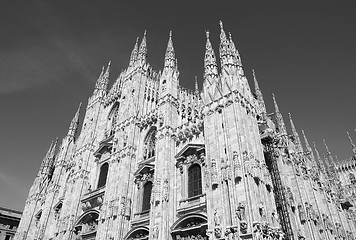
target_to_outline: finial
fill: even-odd
[[[320,159],[320,156],[318,150],[317,150],[315,142],[313,142],[313,146],[317,156],[317,159]]]
[[[229,34],[229,40],[232,41],[232,36],[230,31]]]
[[[210,35],[209,30],[208,31],[207,29],[206,34],[207,39],[209,39],[209,33]],[[356,131],[356,130],[355,129],[355,131]]]
[[[144,38],[146,35],[147,31],[145,29],[144,32]]]
[[[111,59],[108,63],[108,68],[111,64]]]
[[[172,35],[172,31],[169,32],[169,37],[173,36]]]
[[[329,155],[331,154],[327,145],[325,139],[323,139],[323,142],[325,146],[326,150]]]
[[[223,23],[220,19],[219,24],[221,29],[223,29]]]
[[[351,145],[352,147],[352,149],[355,155],[356,155],[356,147],[349,133],[349,132],[346,131],[347,134]]]
[[[197,78],[197,76],[195,76],[195,93],[199,93],[198,83]]]
[[[279,112],[279,110],[275,97],[274,93],[272,93],[273,100],[276,113],[277,112]]]

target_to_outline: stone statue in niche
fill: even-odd
[[[242,221],[246,220],[245,207],[244,203],[243,202],[239,202],[238,206],[236,210],[236,214],[239,220]]]
[[[169,200],[169,184],[168,179],[165,179],[163,185],[163,201],[164,201],[168,202]]]
[[[280,222],[279,217],[277,211],[274,210],[271,215],[273,215],[271,217],[272,223],[275,223],[273,224],[279,225]]]
[[[300,220],[303,225],[306,221],[306,214],[302,205],[298,205],[298,211]]]
[[[159,235],[159,229],[157,225],[155,225],[153,229],[152,235],[153,239],[158,239]]]
[[[212,175],[211,173],[212,183],[213,185],[217,185],[218,184],[218,180],[217,171],[216,163],[215,159],[212,159],[211,162],[211,171]]]
[[[287,187],[286,192],[288,203],[292,208],[294,205],[294,199],[293,194],[290,188],[291,187]]]
[[[221,219],[218,209],[215,209],[214,212],[214,220],[215,226],[220,226],[221,222]]]

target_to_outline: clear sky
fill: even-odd
[[[92,0],[60,1],[26,1],[12,0],[2,2],[0,10],[0,150],[0,206],[22,210],[30,187],[52,139],[64,136],[80,101],[86,105],[102,66],[112,60],[111,83],[115,80],[121,70],[127,66],[130,54],[137,36],[141,37],[147,28],[148,60],[155,69],[162,69],[169,31],[173,30],[173,40],[180,72],[180,82],[184,87],[193,88],[194,76],[198,76],[199,85],[202,86],[203,62],[206,40],[204,31],[209,30],[214,49],[218,54],[219,27],[218,20],[223,20],[225,31],[230,32],[241,55],[245,71],[252,87],[251,69],[255,69],[269,112],[273,112],[271,93],[275,94],[281,110],[287,121],[288,111],[292,114],[296,128],[305,130],[310,142],[315,141],[321,153],[325,151],[321,140],[325,138],[332,153],[342,159],[351,156],[351,148],[345,132],[349,131],[356,142],[355,85],[356,65],[355,1],[301,1],[259,1],[255,0],[213,1],[129,1],[124,4],[120,1],[96,1]]]

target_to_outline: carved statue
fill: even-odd
[[[163,185],[163,201],[164,201],[168,202],[169,200],[169,184],[168,179],[165,179]]]
[[[304,209],[302,205],[298,205],[298,211],[300,220],[303,225],[306,221],[306,215]]]
[[[219,213],[218,209],[215,208],[214,213],[214,220],[215,226],[220,226],[221,222],[220,214]]]
[[[155,226],[154,226],[152,235],[153,239],[158,239],[159,235],[159,229],[157,225]]]
[[[246,220],[245,209],[244,203],[243,202],[239,202],[238,206],[236,210],[236,214],[239,220],[241,221]]]
[[[278,213],[274,210],[271,215],[272,215],[271,218],[272,222],[276,224],[277,225],[280,223]]]
[[[294,206],[294,199],[293,194],[290,188],[291,187],[287,187],[286,192],[288,203],[291,207]]]

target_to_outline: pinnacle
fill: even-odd
[[[323,142],[325,146],[326,150],[329,156],[331,154],[327,145],[325,139],[323,139]]]

